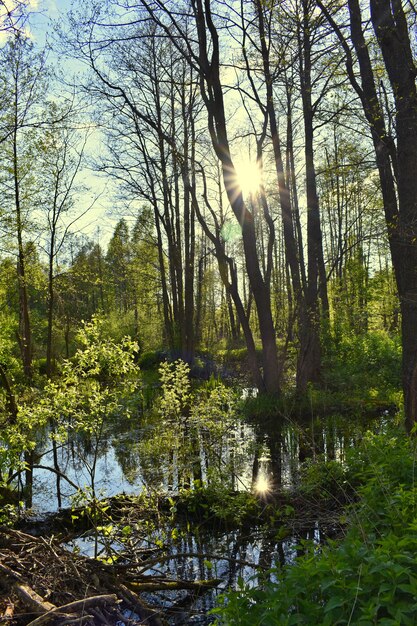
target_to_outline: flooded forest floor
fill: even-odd
[[[27,626],[81,624],[88,626],[109,626],[213,624],[218,618],[217,608],[223,595],[233,590],[262,588],[279,580],[278,569],[290,567],[313,546],[319,553],[329,540],[343,537],[349,521],[349,509],[357,502],[361,472],[346,463],[351,450],[355,450],[367,432],[385,433],[394,419],[396,407],[372,392],[357,401],[351,394],[343,412],[343,402],[348,396],[312,391],[298,404],[289,396],[282,404],[268,397],[256,397],[252,389],[223,383],[218,377],[192,384],[184,363],[162,365],[161,386],[146,385],[108,405],[103,386],[103,406],[92,421],[89,412],[74,430],[74,416],[92,397],[86,385],[85,397],[72,399],[75,408],[57,432],[47,422],[39,432],[31,459],[30,492],[23,482],[24,472],[18,472],[18,499],[2,505],[0,536],[0,625]],[[72,380],[62,388],[63,398],[72,390]]]

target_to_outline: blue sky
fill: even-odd
[[[110,216],[110,209],[113,205],[111,196],[106,191],[105,181],[86,168],[82,174],[83,182],[90,188],[79,200],[80,211],[91,204],[93,198],[98,197],[93,206],[84,217],[77,222],[75,230],[95,239],[99,234],[101,243],[106,245],[120,216]],[[30,21],[30,35],[36,43],[42,46],[46,43],[48,32],[50,33],[53,27],[53,22],[61,17],[64,17],[73,4],[71,0],[29,0],[31,12]],[[100,132],[93,132],[88,151],[93,155],[99,153],[102,149]],[[60,69],[67,69],[67,76],[78,69],[73,59],[66,61],[61,57],[59,61]],[[54,55],[52,51],[50,59],[54,62]]]
[[[111,191],[111,181],[107,181],[87,167],[81,173],[81,182],[88,187],[87,191],[80,194],[76,203],[78,213],[83,213],[87,207],[91,205],[93,199],[97,198],[92,207],[75,225],[71,230],[96,240],[99,236],[101,244],[105,246],[109,240],[116,224],[126,211],[127,221],[132,222],[132,213],[124,206],[118,205],[115,195]],[[26,29],[29,36],[41,49],[48,40],[48,33],[52,33],[53,27],[53,22],[66,15],[67,11],[71,9],[73,3],[72,0],[28,0],[29,18]],[[82,70],[75,59],[66,59],[52,50],[49,54],[49,60],[63,71],[67,79],[71,82],[71,76]],[[88,154],[93,157],[103,153],[103,135],[98,127],[91,135],[87,150]],[[8,10],[12,10],[15,5],[15,0],[3,0]],[[7,34],[0,33],[0,45],[5,41]]]

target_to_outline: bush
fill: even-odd
[[[150,369],[155,368],[166,359],[167,356],[166,353],[160,350],[156,350],[154,351],[149,351],[145,352],[140,356],[139,361],[139,365],[141,369]]]
[[[236,527],[259,520],[262,510],[259,499],[249,492],[233,492],[219,480],[215,480],[206,486],[199,481],[195,481],[192,489],[181,489],[177,505],[179,511],[192,515],[195,518],[199,518],[203,520],[210,520],[211,526],[216,522],[229,527]]]
[[[351,389],[396,390],[401,387],[401,345],[399,336],[391,336],[387,333],[382,331],[375,331],[362,335],[344,335],[337,341],[330,344],[324,357],[323,366],[323,378],[326,386],[336,390]]]

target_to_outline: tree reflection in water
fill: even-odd
[[[194,425],[186,432],[193,436],[184,443],[184,449],[178,448],[178,439],[171,433],[161,433],[151,421],[139,427],[132,420],[110,425],[98,455],[97,484],[105,489],[108,496],[122,492],[139,493],[143,488],[173,496],[186,487],[192,490],[198,485],[222,484],[224,488],[236,492],[251,491],[266,502],[271,495],[283,489],[287,490],[297,485],[301,464],[320,457],[329,460],[343,460],[346,449],[354,445],[370,425],[370,421],[360,422],[340,415],[306,420],[285,419],[264,424],[236,422],[233,428],[221,429],[216,433]],[[283,537],[280,522],[266,526],[254,524],[251,528],[219,529],[210,524],[182,526],[178,519],[174,525],[156,530],[163,535],[165,557],[148,572],[190,580],[220,578],[222,582],[217,589],[208,591],[199,596],[191,592],[159,592],[148,597],[150,602],[165,606],[171,624],[209,623],[215,619],[206,615],[214,605],[218,594],[228,588],[236,588],[240,579],[256,586],[273,577],[272,567],[289,563],[304,550],[303,543],[310,540],[320,545],[332,529],[307,515],[305,521],[286,531],[288,536]],[[75,480],[81,481],[82,465],[91,453],[89,442],[79,437],[60,450],[60,465]],[[54,483],[51,476],[37,472],[35,476],[35,497],[39,511],[51,509],[51,493]],[[82,551],[88,553],[91,549],[89,537],[74,541]],[[41,482],[48,495],[43,497],[39,488]],[[43,462],[48,463],[48,453]]]

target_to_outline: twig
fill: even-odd
[[[85,614],[79,617],[75,617],[71,616],[70,618],[63,620],[65,621],[60,622],[60,626],[67,626],[71,625],[80,624],[84,622],[85,621],[92,620],[94,619],[93,615]]]
[[[0,571],[4,572],[7,575],[17,580],[23,580],[23,576],[19,573],[13,570],[7,566],[1,563],[0,564]]]
[[[90,611],[94,617],[95,617],[99,620],[100,626],[112,626],[112,625],[100,609],[96,608],[92,609],[91,608]]]

